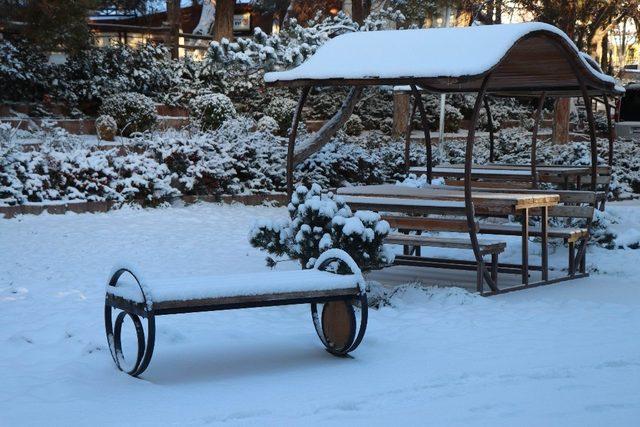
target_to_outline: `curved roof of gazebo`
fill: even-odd
[[[581,93],[577,73],[583,78],[589,92],[618,94],[624,91],[613,78],[601,72],[593,64],[560,29],[548,24],[534,22],[529,23],[447,28],[361,32],[344,34],[329,41],[304,63],[290,70],[266,73],[265,82],[270,85],[298,87],[307,86],[352,86],[417,84],[426,90],[436,92],[477,92],[487,74],[491,74],[487,88],[488,92],[511,94],[528,94],[545,92],[549,95],[573,95]]]

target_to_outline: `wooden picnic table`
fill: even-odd
[[[355,209],[363,209],[386,212],[394,212],[425,215],[433,214],[461,216],[466,214],[464,204],[464,192],[462,188],[458,189],[450,187],[442,188],[435,186],[420,188],[389,184],[347,187],[338,188],[337,193],[343,197],[349,206]],[[542,281],[548,280],[548,208],[557,205],[560,199],[558,194],[547,194],[519,193],[515,189],[513,193],[484,191],[471,193],[476,214],[488,216],[502,216],[510,214],[518,214],[523,216],[521,236],[522,240],[522,261],[521,268],[523,284],[528,284],[529,278],[529,214],[532,209],[540,211],[542,232],[541,241]]]
[[[485,164],[487,165],[473,165],[471,174],[473,180],[498,180],[528,182],[533,182],[534,178],[529,165]],[[582,177],[591,175],[591,168],[587,166],[540,165],[536,165],[537,181],[546,182],[557,182],[563,185],[563,189],[568,189],[569,183],[575,183],[577,189],[580,187]],[[447,178],[464,179],[464,164],[451,164],[449,165],[443,165],[432,168],[433,176],[438,176]],[[411,167],[410,172],[418,174],[426,174],[426,168],[422,167]]]

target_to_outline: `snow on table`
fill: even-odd
[[[272,271],[212,276],[160,279],[145,283],[145,292],[149,291],[151,295],[147,295],[153,302],[178,301],[275,294],[319,291],[342,290],[353,290],[358,288],[361,276],[354,274],[343,275],[314,269],[278,272]],[[116,287],[110,286],[106,287],[108,293],[139,303],[145,302],[136,284],[131,281],[126,281]]]
[[[320,80],[327,79],[373,79],[457,77],[482,74],[498,64],[516,42],[523,37],[535,31],[544,31],[561,36],[573,50],[593,76],[602,81],[615,84],[615,79],[595,69],[583,56],[570,38],[557,27],[545,23],[534,22],[528,23],[444,28],[358,32],[344,34],[330,40],[318,49],[314,55],[298,67],[285,71],[265,73],[266,83],[304,79]]]
[[[502,169],[476,168],[472,170],[472,174],[479,176],[486,175],[493,175],[516,176],[531,176],[530,170]],[[433,173],[450,174],[459,174],[464,173],[464,169],[459,168],[445,167],[435,167],[432,169]]]

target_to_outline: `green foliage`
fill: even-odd
[[[190,103],[190,111],[191,119],[200,129],[205,131],[217,129],[223,123],[227,120],[236,116],[236,111],[231,101],[226,95],[218,93],[207,93],[196,96]]]
[[[393,0],[394,4],[400,12],[404,15],[406,24],[415,26],[421,28],[425,25],[425,19],[437,11],[439,2],[434,0]]]
[[[55,51],[76,52],[89,47],[90,34],[86,19],[90,13],[98,5],[96,0],[69,0],[65,1],[53,0],[4,0],[0,10],[3,16],[14,22],[22,22],[26,24],[21,34],[31,45],[37,45],[42,51]]]
[[[100,115],[109,115],[115,120],[118,128],[123,136],[130,136],[136,132],[143,132],[152,129],[156,122],[157,118],[155,106],[154,102],[146,96],[138,93],[129,92],[114,95],[109,97],[104,100],[100,110]]]
[[[297,186],[288,208],[291,220],[274,222],[269,220],[258,221],[251,231],[249,241],[255,247],[260,248],[275,256],[287,256],[300,262],[302,268],[311,268],[321,253],[331,248],[338,248],[346,251],[363,270],[371,270],[393,262],[393,254],[385,249],[382,242],[389,232],[389,224],[376,213],[368,211],[360,211],[353,214],[342,198],[335,196],[331,193],[323,194],[320,186],[313,184],[310,189],[304,186]]]
[[[275,97],[266,107],[264,113],[277,121],[281,135],[282,134],[286,133],[291,125],[294,113],[297,107],[297,102],[288,98]]]
[[[364,128],[362,122],[361,118],[356,114],[352,114],[347,121],[344,126],[344,130],[347,135],[353,136],[357,136],[361,134]]]
[[[41,52],[33,48],[26,43],[16,42],[0,41],[0,100],[23,101],[29,101],[40,100],[47,91],[47,83],[50,79],[51,68],[47,63],[47,57]]]

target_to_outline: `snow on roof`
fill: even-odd
[[[148,0],[146,5],[147,9],[147,13],[166,12],[167,8],[167,4],[166,0]],[[183,8],[189,7],[194,5],[192,0],[180,0],[180,7]],[[251,0],[236,0],[235,3],[238,4],[249,4]]]
[[[563,37],[594,76],[601,81],[615,84],[615,79],[595,69],[580,53],[575,45],[563,31],[549,24],[533,22],[529,23],[445,28],[359,32],[347,33],[334,38],[319,48],[313,56],[296,68],[286,71],[266,73],[264,80],[268,83],[308,79],[313,80],[336,79],[377,79],[460,77],[485,73],[500,62],[509,49],[521,38],[534,31],[546,31]]]

